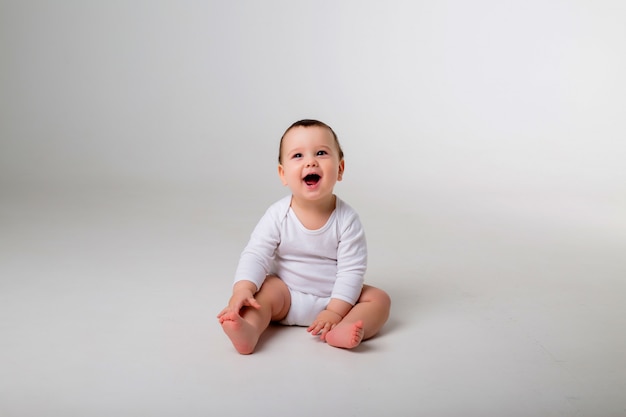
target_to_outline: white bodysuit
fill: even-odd
[[[352,208],[337,197],[335,209],[324,226],[316,230],[309,230],[304,227],[290,207],[291,196],[287,196],[270,206],[256,226],[247,245],[243,251],[235,275],[235,282],[246,280],[254,282],[258,291],[268,274],[277,275],[288,286],[290,290],[319,297],[340,299],[354,305],[360,296],[367,264],[367,249],[365,235],[357,213]]]

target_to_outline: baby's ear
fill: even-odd
[[[283,185],[286,186],[287,184],[287,182],[285,176],[284,169],[282,166],[282,164],[279,164],[278,167],[278,174],[280,178]]]
[[[342,180],[344,169],[345,171],[345,161],[342,159],[339,164],[338,176],[337,180],[340,181]]]

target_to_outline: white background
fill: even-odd
[[[171,182],[209,184],[228,181],[239,187],[270,189],[275,160],[276,139],[291,122],[304,117],[320,118],[335,128],[345,145],[353,186],[373,196],[387,191],[394,196],[412,194],[426,187],[447,192],[550,192],[587,197],[617,195],[626,181],[626,170],[622,169],[626,85],[624,7],[620,2],[497,2],[319,2],[308,4],[293,2],[3,2],[2,7],[2,140],[1,171],[3,183]],[[250,174],[261,180],[251,185]]]
[[[369,233],[371,282],[388,290],[394,299],[394,316],[372,361],[381,364],[391,355],[416,372],[427,368],[442,379],[415,382],[424,394],[417,403],[402,403],[413,391],[382,391],[399,410],[445,415],[459,409],[515,415],[583,415],[605,409],[596,415],[623,415],[626,409],[620,393],[626,390],[624,320],[626,225],[626,5],[618,1],[320,1],[208,1],[0,1],[0,279],[3,344],[0,408],[6,416],[81,410],[88,415],[101,411],[200,414],[233,400],[217,388],[233,368],[222,369],[210,402],[188,378],[186,401],[162,403],[169,386],[156,383],[147,370],[164,361],[159,350],[140,368],[118,364],[144,354],[153,341],[125,328],[139,310],[154,308],[162,318],[183,316],[168,331],[196,323],[197,356],[204,357],[202,341],[214,346],[207,358],[245,370],[211,319],[227,300],[233,266],[257,217],[285,192],[276,175],[278,140],[287,126],[301,118],[318,118],[334,127],[346,153],[346,175],[335,191],[359,211]],[[101,353],[120,368],[94,365],[93,349],[101,345],[99,325],[113,336],[135,340],[128,348]],[[483,374],[492,397],[455,372],[474,363],[481,369],[501,369],[514,362],[512,375]],[[525,360],[514,361],[517,339],[500,346],[491,326],[506,332],[510,320],[519,324],[514,333],[539,350],[519,348]],[[156,282],[164,301],[169,291],[180,295],[178,307],[146,302],[145,289]],[[437,356],[442,346],[470,345],[468,357]],[[185,374],[176,358],[162,366],[168,376]],[[438,312],[463,311],[438,322],[428,315],[430,302]],[[110,316],[105,306],[124,293],[132,295]],[[444,333],[453,340],[439,341],[420,353],[418,340],[436,340]],[[38,351],[42,337],[59,338],[55,349]],[[278,344],[267,348],[275,362],[283,355]],[[468,395],[460,395],[456,382],[467,381]],[[482,332],[464,332],[467,319]],[[79,352],[66,364],[69,345]],[[358,380],[354,391],[362,393],[368,386]],[[565,372],[551,379],[551,365]],[[76,327],[94,332],[89,341]],[[82,391],[82,403],[68,400]],[[137,322],[149,327],[151,314]],[[109,400],[94,400],[109,389]],[[201,332],[209,321],[210,337]],[[392,349],[406,348],[407,357]]]

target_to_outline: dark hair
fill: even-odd
[[[282,163],[282,148],[283,140],[286,134],[292,129],[296,127],[310,127],[315,126],[319,127],[326,128],[331,132],[339,152],[339,158],[340,162],[344,157],[344,153],[339,143],[338,138],[336,134],[330,126],[325,123],[318,120],[310,119],[304,119],[295,122],[288,128],[286,130],[283,134],[280,141],[279,150],[278,160],[279,164]]]

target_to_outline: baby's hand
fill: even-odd
[[[321,340],[325,341],[326,334],[331,330],[342,320],[342,316],[335,312],[328,310],[323,310],[317,317],[313,323],[306,330],[315,336],[319,335]]]
[[[227,315],[231,314],[235,314],[239,315],[240,311],[243,307],[250,307],[258,309],[261,307],[254,297],[254,294],[250,291],[243,290],[239,291],[235,291],[231,297],[229,301],[228,306],[223,309],[217,316],[221,323]]]

